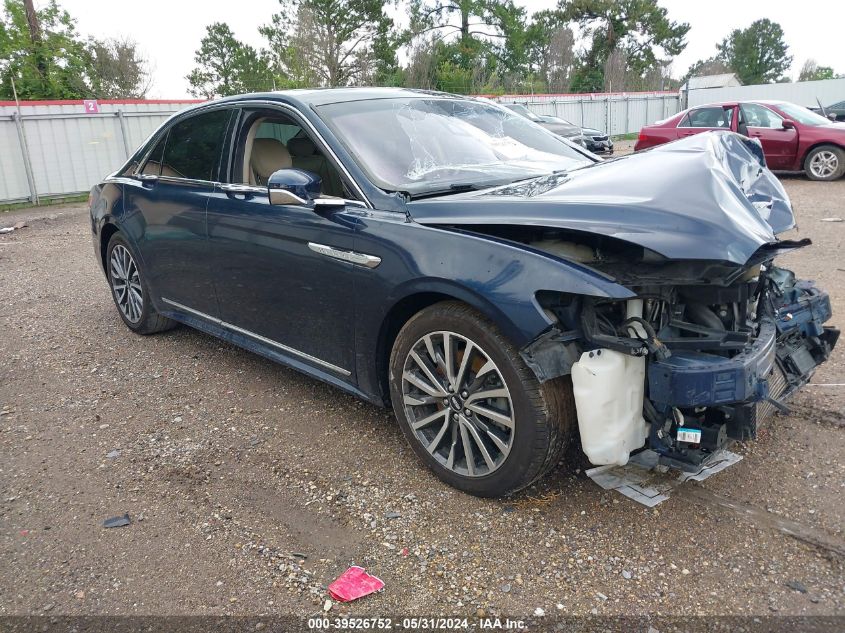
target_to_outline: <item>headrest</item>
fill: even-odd
[[[253,147],[251,153],[250,164],[254,172],[261,178],[266,180],[273,173],[279,169],[288,168],[292,166],[291,156],[287,148],[278,140],[271,138],[256,138],[253,143]]]
[[[310,138],[304,137],[290,138],[287,145],[290,152],[293,156],[302,157],[310,156],[317,153],[316,145],[312,142]]]

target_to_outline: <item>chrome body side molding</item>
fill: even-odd
[[[175,301],[162,297],[163,302],[179,310],[183,311],[227,329],[231,331],[239,333],[276,348],[286,353],[293,355],[330,370],[335,373],[345,376],[351,375],[350,371],[308,354],[258,334],[221,320],[213,316],[191,308]]]

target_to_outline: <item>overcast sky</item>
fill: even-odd
[[[153,84],[148,97],[153,98],[184,98],[189,96],[185,77],[193,67],[193,57],[208,24],[217,21],[227,22],[238,38],[257,47],[264,44],[256,29],[267,22],[278,7],[278,0],[146,0],[139,6],[119,1],[105,2],[94,0],[58,0],[76,19],[81,34],[99,37],[130,37],[139,43],[141,50],[150,59],[153,70]],[[838,1],[803,4],[784,0],[755,1],[743,0],[660,0],[659,4],[667,8],[671,19],[691,24],[685,51],[676,58],[673,69],[675,75],[682,75],[694,61],[716,54],[715,44],[734,28],[743,28],[755,20],[766,17],[781,24],[794,61],[790,73],[794,80],[806,58],[814,58],[820,65],[833,66],[838,73],[845,73],[845,49],[842,30],[845,7]],[[557,0],[515,0],[533,11],[554,7]],[[36,0],[36,6],[44,5],[44,0]]]

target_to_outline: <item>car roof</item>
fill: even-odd
[[[436,91],[416,89],[381,87],[346,87],[338,88],[295,89],[290,90],[243,94],[215,100],[215,103],[223,103],[231,101],[256,100],[271,100],[308,106],[319,106],[328,104],[378,99],[395,99],[413,97],[466,98],[465,96]]]
[[[709,103],[690,106],[688,110],[696,108],[707,107],[718,107],[733,106],[739,104],[747,103],[769,105],[777,106],[791,103],[783,100],[761,99],[748,99],[746,100],[739,100]]]

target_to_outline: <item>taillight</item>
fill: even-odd
[[[641,131],[638,136],[638,141],[643,141],[647,139],[647,135],[643,132]]]

